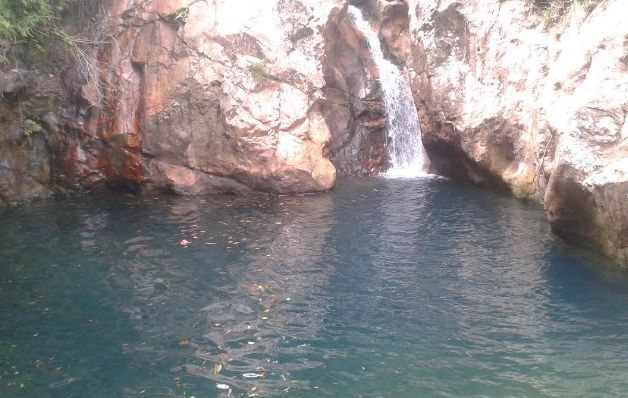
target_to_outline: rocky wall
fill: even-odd
[[[410,0],[412,50],[410,65],[414,93],[423,129],[423,141],[435,172],[454,178],[468,180],[479,185],[511,192],[515,196],[538,201],[544,205],[548,219],[557,233],[573,241],[600,248],[609,256],[624,264],[628,264],[628,128],[625,123],[628,110],[628,27],[623,16],[628,15],[628,3],[622,0],[566,4],[560,14],[548,19],[550,11],[533,2],[519,1],[452,1]]]

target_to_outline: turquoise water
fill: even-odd
[[[612,266],[599,257],[580,253],[553,236],[539,207],[436,179],[414,180],[341,180],[333,193],[302,197],[268,197],[140,198],[121,195],[70,201],[35,203],[0,213],[0,397],[220,397],[233,396],[346,397],[628,397],[628,272]],[[231,391],[218,389],[218,383],[228,385]],[[243,377],[252,372],[259,378]]]

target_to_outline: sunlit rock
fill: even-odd
[[[624,124],[628,108],[628,71],[626,61],[626,48],[628,3],[621,0],[602,2],[587,10],[580,3],[566,8],[563,16],[550,21],[543,19],[543,11],[529,2],[507,2],[493,1],[469,2],[410,0],[412,49],[411,70],[414,93],[419,109],[425,145],[435,171],[452,177],[468,179],[478,184],[511,191],[515,196],[529,198],[545,204],[549,220],[559,234],[603,249],[606,254],[624,263],[628,260],[628,164],[628,135]]]

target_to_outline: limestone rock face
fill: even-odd
[[[347,0],[280,0],[266,3],[255,0],[232,1],[160,0],[138,1],[106,0],[75,33],[99,44],[82,48],[87,64],[71,60],[58,60],[58,69],[37,65],[18,65],[14,78],[4,66],[2,92],[8,101],[0,102],[0,140],[5,160],[1,180],[8,201],[60,191],[111,185],[134,190],[149,189],[166,190],[183,194],[259,191],[278,193],[318,192],[330,189],[335,184],[336,170],[342,174],[377,174],[387,163],[385,120],[377,74],[364,38],[347,17]],[[399,19],[407,21],[407,11],[387,12],[400,7],[394,5],[378,10],[374,1],[373,26],[379,26],[391,47],[391,56],[403,57],[399,43]],[[20,136],[25,119],[33,119],[46,128],[23,149],[11,143],[12,136]],[[25,155],[40,159],[36,170],[26,167]],[[409,43],[406,24],[404,39]],[[24,74],[46,77],[36,79]]]
[[[100,58],[109,65],[111,87],[120,86],[114,101],[118,112],[102,112],[92,115],[92,119],[104,120],[108,128],[98,133],[125,143],[126,157],[132,171],[128,177],[151,186],[168,187],[178,193],[205,193],[254,190],[279,193],[310,192],[330,189],[335,181],[335,169],[325,151],[331,138],[329,129],[320,110],[324,81],[321,61],[324,50],[322,31],[332,11],[342,7],[341,1],[314,1],[281,0],[271,4],[252,0],[239,2],[237,6],[229,1],[204,2],[183,0],[171,1],[152,0],[124,8],[125,1],[111,8],[113,18],[119,20],[124,29],[109,49],[101,52]]]
[[[628,11],[628,3],[622,0],[603,1],[590,10],[578,5],[566,8],[562,16],[551,21],[543,20],[543,12],[530,2],[410,0],[412,55],[410,63],[414,93],[421,119],[424,143],[435,171],[449,176],[468,179],[478,184],[509,190],[516,196],[544,202],[548,218],[557,233],[600,248],[611,257],[628,265],[628,128],[625,123],[628,110],[628,25],[624,22]]]
[[[11,86],[18,79],[4,79],[3,94],[15,97],[0,105],[2,154],[10,141],[3,136],[20,135],[25,117],[10,116],[22,112],[41,123],[49,112],[57,119],[56,132],[48,129],[31,142],[30,154],[50,166],[38,185],[34,173],[22,167],[14,149],[5,157],[0,183],[7,186],[7,199],[31,196],[27,191],[69,188],[91,187],[102,184],[115,184],[134,189],[167,189],[181,194],[256,191],[283,193],[315,192],[331,189],[335,182],[336,170],[330,159],[331,132],[325,114],[324,76],[325,34],[328,21],[346,5],[342,0],[299,1],[283,0],[268,2],[241,0],[236,6],[232,1],[160,0],[139,1],[107,0],[79,34],[98,40],[102,44],[84,49],[93,60],[91,73],[86,74],[80,65],[68,65],[61,74],[53,70],[49,80],[56,84],[56,92],[41,92],[43,86],[35,81],[36,88]],[[22,99],[31,95],[57,104],[30,106]]]

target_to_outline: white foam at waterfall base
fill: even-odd
[[[356,28],[362,32],[367,40],[373,59],[379,71],[379,79],[383,93],[385,109],[388,122],[388,137],[387,146],[390,154],[391,166],[384,175],[389,177],[402,178],[410,178],[427,176],[425,159],[420,127],[416,108],[410,87],[399,68],[384,57],[380,41],[377,34],[369,25],[358,8],[349,5],[348,13],[353,17]]]

